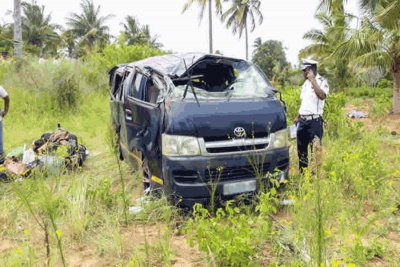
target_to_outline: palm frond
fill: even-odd
[[[383,68],[387,70],[391,67],[394,61],[392,56],[386,51],[371,51],[373,52],[366,53],[356,58],[352,61],[352,66],[360,68],[360,67],[369,68],[377,66]]]
[[[325,35],[322,30],[315,29],[311,29],[311,30],[307,32],[303,35],[303,39],[309,40],[320,43],[324,43],[328,41],[327,37]]]

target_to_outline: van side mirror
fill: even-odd
[[[280,101],[283,103],[283,107],[285,111],[286,114],[287,112],[287,107],[285,102],[282,98],[282,93],[278,91],[280,97]]]

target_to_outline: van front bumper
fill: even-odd
[[[195,203],[202,203],[207,202],[210,198],[210,183],[216,184],[215,194],[224,197],[232,197],[223,194],[224,190],[224,185],[246,181],[256,181],[257,191],[259,188],[259,181],[262,176],[263,181],[268,181],[267,172],[272,174],[279,168],[281,181],[288,178],[289,162],[289,147],[284,148],[269,150],[261,152],[254,152],[250,154],[213,156],[175,157],[163,156],[163,172],[164,188],[167,192],[175,197],[181,198],[185,206],[187,205],[191,206]]]

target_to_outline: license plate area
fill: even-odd
[[[226,183],[223,186],[223,195],[232,195],[250,192],[252,192],[256,190],[257,183],[256,185],[256,180],[251,180],[249,181],[245,181]]]

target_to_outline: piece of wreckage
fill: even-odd
[[[89,153],[85,146],[80,143],[76,135],[67,130],[61,128],[59,123],[58,125],[58,129],[53,132],[44,133],[40,138],[32,142],[32,148],[26,150],[26,146],[14,150],[7,155],[4,161],[0,166],[0,181],[6,182],[15,180],[19,178],[26,178],[37,171],[41,172],[48,170],[48,174],[61,173],[63,170],[81,168]]]

